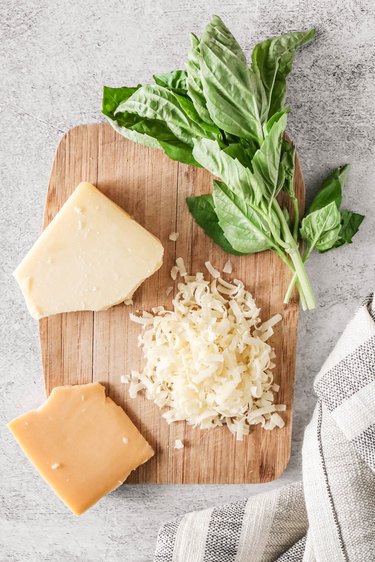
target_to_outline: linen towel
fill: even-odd
[[[154,562],[375,562],[375,306],[371,295],[365,301],[346,328],[335,348],[323,366],[315,381],[314,386],[318,399],[312,419],[305,432],[303,448],[303,482],[286,486],[274,491],[218,507],[191,513],[163,525],[158,536]]]

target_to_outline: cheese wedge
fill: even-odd
[[[131,218],[128,214],[99,191],[95,186],[84,182],[79,185],[44,231],[14,272],[15,277],[24,295],[30,314],[37,319],[58,313],[85,310],[99,311],[108,308],[130,298],[143,281],[159,269],[162,264],[163,247],[159,240]]]
[[[47,400],[39,409],[28,412],[10,422],[8,427],[32,463],[58,496],[76,515],[80,515],[103,496],[121,485],[132,471],[152,457],[154,453],[150,446],[127,416],[122,408],[116,405],[110,398],[105,396],[105,387],[98,383],[82,385],[55,387]]]

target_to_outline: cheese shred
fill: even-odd
[[[232,264],[230,260],[229,261],[228,259],[223,268],[223,273],[230,274],[232,273],[233,269],[233,268]]]
[[[220,277],[220,272],[207,261],[206,266],[213,278],[210,282],[200,272],[193,276],[187,274],[182,258],[178,258],[173,270],[172,279],[177,271],[182,279],[178,284],[178,291],[172,302],[173,310],[155,307],[152,314],[145,312],[140,316],[129,314],[132,320],[142,325],[139,341],[145,360],[145,366],[141,372],[131,371],[129,394],[134,398],[140,390],[144,390],[148,399],[153,400],[158,407],[168,409],[162,414],[168,423],[184,420],[189,424],[204,429],[226,425],[239,441],[250,432],[251,425],[261,424],[265,429],[282,428],[285,422],[277,412],[285,410],[285,405],[274,404],[274,394],[280,389],[273,381],[274,351],[267,341],[273,334],[273,327],[282,317],[277,315],[261,323],[259,316],[260,312],[252,296],[241,281],[227,282]]]

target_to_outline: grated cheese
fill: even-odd
[[[205,264],[206,267],[208,271],[213,278],[218,278],[220,277],[220,273],[217,269],[213,267],[210,261],[206,261]]]
[[[178,237],[179,237],[179,233],[177,232],[171,232],[169,236],[169,240],[173,241],[173,242],[177,241]]]
[[[282,428],[285,426],[285,422],[284,421],[278,413],[273,413],[271,416],[271,420],[277,427]]]
[[[176,264],[179,274],[183,277],[187,275],[187,272],[185,266],[184,261],[182,257],[178,257],[176,260]]]
[[[184,447],[184,445],[182,441],[183,440],[177,439],[175,441],[174,449],[183,449]]]
[[[207,261],[206,266],[214,278],[207,281],[201,272],[193,276],[187,274],[182,258],[177,258],[175,266],[182,279],[178,284],[178,291],[172,302],[173,310],[155,307],[152,314],[143,311],[142,316],[130,314],[132,320],[142,325],[142,332],[139,337],[139,345],[143,351],[145,366],[141,372],[131,371],[129,394],[134,398],[140,390],[160,408],[168,408],[162,415],[168,423],[185,420],[191,425],[205,429],[225,425],[240,440],[250,432],[250,426],[260,424],[266,429],[282,427],[284,423],[278,412],[285,410],[285,405],[274,404],[274,395],[280,388],[274,383],[272,374],[274,351],[267,341],[273,334],[273,326],[282,319],[279,314],[261,323],[259,316],[260,310],[242,281],[236,280],[230,283],[220,278],[220,272]]]
[[[136,314],[130,313],[129,316],[132,321],[139,324],[144,325],[151,323],[148,317],[144,315],[141,317],[137,316]]]
[[[229,261],[228,259],[223,268],[223,273],[230,274],[232,273],[233,269],[233,268],[232,264],[230,260]]]

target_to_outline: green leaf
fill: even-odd
[[[279,188],[278,183],[280,161],[282,140],[286,125],[287,119],[286,114],[280,114],[279,119],[275,121],[268,135],[263,142],[261,146],[254,156],[252,161],[253,175],[262,192],[266,191],[271,200],[276,196]]]
[[[352,243],[352,239],[354,235],[358,232],[359,228],[365,217],[360,214],[346,210],[342,210],[340,213],[341,215],[341,225],[339,233],[339,237],[334,246],[336,248],[341,246],[345,244]]]
[[[177,139],[172,139],[168,141],[159,140],[159,144],[167,156],[173,160],[189,165],[192,165],[197,167],[201,167],[199,163],[194,159],[192,152],[192,148],[184,143],[183,143]]]
[[[274,124],[269,134],[253,157],[251,162],[252,170],[241,163],[240,159],[244,161],[244,153],[237,147],[221,150],[217,142],[201,139],[194,141],[193,156],[199,163],[213,174],[219,177],[241,197],[248,197],[259,203],[264,195],[272,199],[277,193],[279,168],[282,136],[286,125],[286,115],[282,115]]]
[[[187,76],[188,74],[187,83],[188,93],[197,112],[204,122],[212,124],[213,123],[207,108],[206,101],[203,92],[200,69],[200,63],[199,40],[194,34],[190,34],[191,46],[188,55],[188,62],[186,63],[187,69]]]
[[[127,100],[135,91],[142,86],[139,85],[135,87],[128,87],[114,88],[106,86],[103,87],[102,107],[102,111],[104,115],[113,119],[115,118],[115,113],[120,103]]]
[[[243,199],[234,193],[225,183],[213,180],[213,197],[215,210],[219,220],[219,224],[223,231],[225,237],[236,251],[247,254],[252,253],[256,253],[273,247],[272,237],[265,216],[261,211],[259,207],[252,207]]]
[[[155,83],[161,86],[174,91],[181,94],[187,94],[187,75],[186,71],[182,70],[176,70],[167,73],[161,74],[154,74],[153,76]]]
[[[285,107],[284,109],[280,111],[275,113],[264,125],[263,128],[265,135],[265,136],[269,134],[275,122],[279,121],[280,118],[291,111],[289,107]]]
[[[196,197],[187,197],[186,199],[189,210],[195,220],[203,229],[208,236],[212,238],[214,242],[222,248],[225,252],[237,255],[243,255],[242,253],[237,251],[233,248],[225,237],[222,228],[220,227],[218,218],[215,211],[212,195],[203,195]]]
[[[188,145],[192,146],[194,137],[205,137],[206,133],[198,123],[200,117],[196,113],[194,121],[181,106],[178,97],[172,92],[166,88],[156,85],[145,85],[140,88],[126,101],[119,105],[117,112],[129,112],[148,119],[158,120],[165,123],[165,124],[179,140]],[[191,104],[191,111],[194,111],[193,104]]]
[[[338,239],[341,226],[341,217],[335,202],[331,202],[326,206],[311,213],[304,217],[302,221],[300,232],[303,239],[309,242],[310,246],[309,251],[314,248],[321,252],[326,251],[334,246]]]
[[[242,138],[251,139],[259,143],[263,140],[263,135],[260,117],[262,110],[259,106],[265,98],[262,83],[248,68],[246,58],[236,40],[218,16],[214,16],[204,31],[199,46],[200,57],[199,61],[203,91],[209,113],[212,119],[217,126],[227,132]]]
[[[124,113],[116,113],[116,120],[121,126],[126,127],[141,134],[147,135],[157,140],[169,141],[176,138],[167,126],[163,122],[153,119],[146,119],[142,117],[124,112]]]
[[[325,206],[334,201],[338,209],[340,207],[342,200],[342,192],[347,179],[349,169],[349,165],[345,165],[332,171],[324,181],[318,193],[310,206],[309,211],[310,212],[320,209]]]
[[[149,119],[124,111],[119,111],[119,106],[130,98],[132,94],[140,88],[140,85],[135,88],[111,88],[105,87],[103,94],[103,111],[112,127],[120,134],[130,140],[151,148],[163,149],[166,154],[172,159],[188,164],[199,166],[192,154],[192,147],[179,140],[166,125],[161,121],[153,119]]]
[[[280,162],[278,183],[279,189],[281,189],[288,194],[291,199],[295,198],[294,183],[295,163],[295,159],[296,151],[294,146],[290,143],[284,139],[282,142],[282,149]]]
[[[311,29],[305,32],[294,32],[285,34],[275,38],[268,39],[256,45],[252,53],[252,69],[262,82],[268,102],[268,108],[267,112],[268,118],[283,109],[286,93],[286,77],[291,71],[296,51],[300,47],[309,43],[315,38],[315,30]]]
[[[113,88],[104,86],[103,91],[102,110],[112,127],[120,134],[124,137],[148,147],[153,148],[161,148],[157,138],[161,138],[166,141],[174,137],[167,127],[158,121],[152,120],[146,120],[141,117],[125,112],[118,112],[118,108],[120,104],[127,101],[141,86],[132,87]]]
[[[192,121],[193,121],[202,128],[207,137],[221,141],[224,139],[220,130],[211,120],[207,123],[202,120],[195,108],[194,105],[190,99],[176,94],[176,97],[181,107]]]
[[[244,167],[251,168],[252,163],[252,159],[257,149],[254,143],[249,143],[245,144],[242,140],[241,142],[231,144],[222,150],[232,158],[237,159]]]
[[[200,164],[214,175],[220,177],[239,197],[252,199],[256,196],[252,189],[252,175],[250,170],[244,166],[237,160],[233,158],[223,150],[221,150],[217,142],[205,139],[198,139],[194,141],[193,156]],[[256,198],[260,199],[263,194],[257,193]],[[258,190],[256,182],[254,186]]]
[[[161,148],[160,143],[154,138],[144,133],[141,133],[135,130],[133,130],[124,126],[119,125],[117,121],[113,120],[109,117],[107,118],[112,127],[122,136],[132,141],[143,145],[150,148],[159,149]]]
[[[322,234],[320,238],[313,247],[319,252],[322,253],[327,251],[333,248],[337,241],[339,236],[340,226],[333,229],[328,231],[324,234]]]

